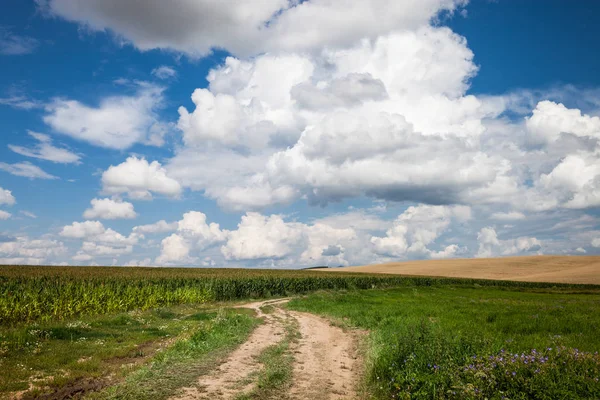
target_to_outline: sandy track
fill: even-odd
[[[340,328],[332,326],[328,321],[308,313],[289,312],[298,321],[300,332],[302,337],[295,351],[294,382],[289,394],[292,400],[311,399],[315,400],[352,399],[357,398],[356,385],[359,381],[355,338],[345,332]]]
[[[600,284],[600,256],[524,256],[522,257],[509,257],[470,259],[425,260],[398,262],[354,267],[313,269],[317,271],[377,273],[411,275],[455,277],[525,281],[594,284]]]
[[[240,394],[248,392],[255,386],[258,373],[262,367],[257,357],[268,347],[277,343],[284,338],[285,327],[291,319],[296,320],[300,335],[299,341],[290,347],[295,359],[292,386],[284,398],[290,400],[321,400],[356,399],[355,387],[359,379],[359,372],[355,337],[340,328],[333,326],[326,320],[311,314],[288,311],[276,306],[288,300],[278,300],[252,303],[240,307],[253,308],[264,321],[252,334],[248,340],[232,353],[228,357],[216,370],[207,375],[199,377],[197,384],[193,387],[182,389],[182,394],[172,399],[179,400],[206,399],[233,399]],[[275,305],[273,312],[266,314],[260,308],[266,305]]]

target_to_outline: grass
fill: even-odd
[[[179,388],[192,386],[201,375],[215,368],[221,358],[246,339],[259,321],[250,316],[251,311],[230,309],[219,313],[217,317],[193,332],[188,338],[178,341],[168,349],[153,358],[152,363],[141,368],[128,376],[125,381],[102,392],[93,394],[90,399],[154,399],[159,400],[168,398],[174,395]]]
[[[263,368],[259,373],[256,387],[249,393],[242,394],[236,397],[236,400],[264,400],[266,399],[285,398],[285,394],[291,385],[292,381],[294,358],[290,348],[296,343],[300,336],[296,320],[285,322],[286,332],[285,337],[277,344],[267,347],[259,357],[259,362],[263,364]],[[264,306],[269,307],[273,308],[273,306]]]
[[[419,287],[369,291],[323,292],[292,300],[287,306],[293,309],[325,315],[351,326],[371,330],[368,345],[366,380],[374,399],[583,399],[600,398],[600,359],[598,352],[600,344],[600,290],[573,290],[547,289],[537,290],[458,287]]]
[[[132,383],[142,375],[150,377],[156,368],[161,368],[161,373],[168,379],[168,366],[187,357],[196,357],[188,368],[195,368],[204,355],[227,350],[245,339],[256,322],[250,315],[240,314],[241,310],[219,312],[204,305],[191,305],[82,318],[76,320],[29,324],[16,327],[0,327],[0,398],[15,392],[28,390],[26,398],[55,393],[57,398],[62,390],[65,398],[70,392],[98,390],[105,386],[113,385],[124,379]],[[176,386],[186,376],[177,370],[170,386],[161,381],[161,393]],[[157,380],[144,384],[149,389]],[[191,369],[188,378],[198,371]],[[126,383],[118,386],[125,389],[129,387]],[[151,368],[145,365],[152,359]],[[144,398],[158,398],[154,395]]]

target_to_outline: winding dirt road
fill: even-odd
[[[200,376],[195,386],[182,389],[181,394],[173,400],[209,399],[232,399],[249,392],[255,387],[259,372],[263,367],[257,357],[268,347],[276,344],[284,338],[286,326],[296,326],[301,338],[290,346],[290,350],[294,357],[294,368],[291,389],[283,396],[279,393],[276,399],[299,400],[324,400],[357,399],[356,386],[360,379],[356,337],[337,327],[331,325],[327,320],[312,314],[286,310],[279,306],[288,300],[253,302],[239,307],[254,309],[264,322],[254,331],[248,340],[232,353],[228,357],[219,367],[208,375]],[[261,308],[269,305],[274,307],[267,314]]]

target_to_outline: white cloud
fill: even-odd
[[[143,158],[134,157],[128,157],[126,161],[116,166],[110,166],[102,175],[103,192],[110,194],[118,194],[127,193],[131,198],[138,199],[148,199],[152,197],[151,192],[161,194],[172,197],[177,197],[181,192],[181,186],[177,181],[168,176],[167,171],[156,161],[149,163]]]
[[[190,257],[189,254],[192,250],[197,251],[203,250],[209,247],[222,242],[226,240],[229,232],[220,228],[219,224],[213,223],[207,223],[205,214],[197,211],[191,211],[184,214],[182,219],[176,223],[176,228],[177,232],[164,239],[161,244],[161,253],[155,261],[159,264],[167,264],[175,262],[191,263],[198,257]],[[147,226],[147,229],[157,229],[159,224],[154,224],[158,226]],[[161,224],[160,228],[165,228],[170,225],[169,224]]]
[[[493,213],[492,212],[491,219],[503,221],[511,221],[522,220],[526,218],[526,217],[523,213],[515,211],[512,211],[508,212],[499,212]]]
[[[1,210],[0,211],[0,220],[4,220],[9,219],[12,215],[11,213]]]
[[[189,256],[191,245],[180,234],[173,234],[161,241],[161,254],[157,257],[156,262],[158,264],[182,263],[184,264],[192,262],[196,259]]]
[[[47,113],[43,118],[45,122],[57,132],[97,146],[121,150],[126,149],[137,143],[155,144],[162,145],[159,140],[156,144],[150,136],[153,131],[160,130],[162,125],[155,111],[162,106],[164,88],[146,83],[140,83],[136,94],[131,96],[124,95],[107,97],[101,100],[99,106],[88,106],[75,100],[65,99],[55,99],[45,107]]]
[[[49,11],[64,18],[81,24],[92,30],[101,31],[109,29],[141,50],[168,49],[187,53],[193,56],[206,55],[213,48],[224,48],[236,54],[247,55],[269,51],[308,51],[324,47],[343,47],[363,38],[372,38],[393,30],[412,29],[426,23],[439,12],[443,10],[453,11],[460,5],[465,4],[465,0],[436,0],[402,1],[379,0],[369,1],[352,0],[341,3],[322,0],[299,2],[283,0],[266,0],[259,3],[229,2],[225,5],[210,0],[190,1],[181,0],[168,6],[158,0],[147,1],[142,8],[135,1],[97,0],[87,1],[83,6],[75,0],[50,0]]]
[[[432,257],[439,258],[451,256],[458,250],[458,246],[449,246],[441,252],[433,252],[428,247],[443,233],[447,231],[452,221],[465,222],[471,218],[471,211],[469,207],[463,206],[431,206],[422,204],[417,206],[411,206],[398,217],[391,228],[387,230],[385,237],[372,236],[371,241],[375,254],[391,257]]]
[[[132,233],[127,237],[109,228],[105,228],[101,222],[97,221],[87,221],[83,222],[74,222],[70,225],[63,226],[59,236],[70,238],[83,239],[89,242],[95,242],[105,244],[122,246],[135,245],[144,236],[136,232]]]
[[[74,222],[70,225],[64,226],[60,233],[61,236],[71,238],[83,238],[100,235],[106,230],[101,222],[97,221],[87,221],[83,222]]]
[[[174,231],[178,228],[179,223],[177,222],[168,223],[164,220],[161,220],[153,224],[142,225],[134,227],[133,230],[135,232],[139,232],[143,234],[162,233]]]
[[[92,199],[91,202],[92,208],[85,210],[83,217],[86,219],[132,219],[137,217],[137,214],[134,210],[134,205],[128,202],[115,200],[108,198],[103,199]]]
[[[0,187],[0,205],[11,205],[15,204],[16,201],[10,190],[2,189],[4,188]]]
[[[285,223],[279,215],[264,216],[258,213],[248,213],[242,217],[236,231],[232,231],[227,242],[221,249],[226,259],[240,260],[241,259],[275,259],[284,257],[291,254],[295,245],[302,237],[302,231],[292,224]]]
[[[39,142],[35,147],[31,148],[14,145],[7,145],[14,152],[29,157],[41,159],[59,163],[79,163],[80,157],[68,150],[63,148],[59,148],[52,145],[52,139],[47,135],[30,131],[27,133]]]
[[[158,78],[163,80],[173,78],[177,76],[177,71],[172,67],[164,65],[161,66],[156,68],[151,71],[152,74]]]
[[[68,251],[62,242],[48,239],[31,239],[26,236],[19,236],[6,241],[0,242],[0,263],[13,264],[40,264],[47,263],[50,259],[63,256]]]
[[[117,257],[127,254],[131,254],[135,245],[138,244],[139,240],[145,237],[141,234],[133,231],[129,236],[125,236],[109,228],[105,228],[101,222],[97,221],[87,221],[83,222],[74,222],[70,225],[64,226],[60,232],[60,236],[68,238],[83,240],[82,246],[72,258],[76,262],[86,262],[100,258]]]
[[[0,105],[4,105],[18,109],[26,110],[30,110],[38,108],[43,108],[44,105],[41,102],[23,95],[16,94],[18,95],[12,95],[8,97],[0,98]]]
[[[581,137],[592,137],[596,139],[600,139],[600,118],[584,115],[577,109],[568,109],[563,104],[559,104],[549,101],[540,101],[533,111],[532,117],[526,118],[526,126],[531,136],[530,139],[533,144],[546,144],[557,140],[562,133],[572,134]]]
[[[58,179],[57,177],[47,173],[40,168],[28,162],[23,162],[11,164],[0,162],[0,170],[3,170],[13,175],[18,176],[26,177],[32,179]]]
[[[39,44],[39,41],[31,37],[18,35],[0,27],[0,54],[5,55],[20,55],[29,54],[35,51]]]
[[[526,253],[542,254],[542,242],[534,237],[519,237],[515,239],[500,240],[497,235],[496,230],[492,227],[483,227],[477,235],[477,239],[479,243],[479,250],[475,257],[492,257],[501,255],[508,256],[506,255],[528,254]]]
[[[21,209],[20,214],[21,214],[29,218],[36,219],[37,217],[38,216],[33,213],[28,211],[22,210]]]

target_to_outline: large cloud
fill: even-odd
[[[452,11],[467,1],[464,0],[418,0],[402,1],[380,0],[367,1],[355,0],[340,2],[325,0],[316,0],[301,2],[293,0],[267,0],[249,3],[237,1],[191,0],[178,0],[167,5],[159,0],[146,1],[142,4],[134,0],[92,0],[82,3],[75,0],[50,0],[44,3],[47,11],[97,31],[110,30],[141,50],[164,49],[179,51],[195,56],[207,54],[214,48],[225,48],[237,55],[249,55],[266,51],[310,51],[324,47],[343,47],[363,38],[372,38],[393,30],[413,29],[426,23],[442,10]]]
[[[83,104],[78,101],[69,99],[55,99],[46,106],[46,113],[43,121],[57,132],[71,137],[77,140],[85,141],[98,146],[115,149],[126,149],[137,143],[155,144],[162,145],[159,133],[157,140],[156,134],[165,128],[159,120],[156,111],[161,107],[164,88],[141,82],[136,94],[130,96],[124,95],[103,98],[98,106],[91,106]]]

